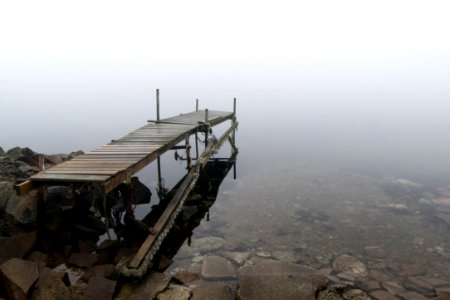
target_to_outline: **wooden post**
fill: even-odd
[[[159,89],[156,89],[156,105],[157,121],[161,120],[160,119],[160,110],[159,95]]]
[[[206,126],[205,135],[205,149],[208,145],[208,141],[209,127],[208,118],[209,120],[208,113],[208,109],[205,109],[205,128]]]
[[[161,172],[161,167],[160,156],[158,156],[157,161],[158,182],[158,184],[160,192],[161,192],[162,188],[161,189],[162,185],[161,179],[162,181]],[[161,120],[160,119],[160,111],[159,94],[159,89],[156,89],[156,100],[157,108],[156,106],[157,112],[157,121]]]
[[[234,98],[233,105],[233,113],[232,124],[233,126],[236,122],[236,98]],[[234,129],[232,133],[232,139],[235,146],[236,144],[235,137],[236,129]]]
[[[191,161],[192,162],[190,154],[190,149],[191,147],[189,143],[190,134],[188,132],[185,136],[185,149],[186,151],[187,167],[188,172],[192,167]]]
[[[195,134],[195,138],[196,154],[196,158],[197,160],[199,156],[198,143],[198,130],[196,130]],[[198,113],[199,105],[199,101],[200,100],[196,99],[196,110]]]

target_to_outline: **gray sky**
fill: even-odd
[[[78,147],[92,147],[135,128],[154,115],[154,89],[161,88],[164,102],[162,109],[165,116],[193,109],[195,97],[219,109],[230,109],[232,97],[239,97],[239,110],[244,114],[258,106],[255,112],[263,114],[280,106],[309,113],[319,119],[335,113],[347,121],[351,115],[357,121],[379,114],[391,123],[395,119],[412,120],[410,115],[425,114],[426,121],[416,126],[432,123],[440,128],[449,125],[445,119],[449,112],[450,52],[449,19],[450,3],[445,1],[276,1],[104,1],[1,1],[0,8],[0,124],[3,131],[0,135],[0,146],[7,148],[19,144],[66,151]],[[53,137],[60,143],[44,147],[40,140],[47,139],[49,130],[58,131]],[[67,140],[72,135],[78,137]]]

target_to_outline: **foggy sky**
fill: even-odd
[[[233,97],[238,97],[238,112],[246,125],[243,130],[256,136],[271,128],[267,123],[268,117],[284,118],[274,126],[288,136],[309,137],[313,140],[332,141],[338,135],[341,139],[341,147],[346,148],[362,137],[384,149],[396,136],[405,148],[432,149],[422,156],[439,155],[445,157],[443,149],[448,149],[450,101],[450,72],[449,3],[445,1],[231,1],[224,2],[202,1],[166,1],[156,4],[146,1],[81,1],[73,2],[51,1],[4,1],[0,5],[0,144],[5,150],[16,145],[29,146],[43,152],[66,152],[78,149],[86,150],[123,135],[155,116],[154,95],[156,87],[161,89],[162,117],[193,110],[198,97],[202,107],[231,110]]]

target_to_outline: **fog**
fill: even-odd
[[[238,98],[239,138],[243,160],[255,157],[276,159],[277,155],[294,156],[298,159],[314,158],[346,163],[355,163],[364,169],[383,166],[439,176],[449,176],[450,50],[448,10],[450,6],[446,1],[363,1],[322,1],[306,2],[274,1],[230,1],[220,4],[204,1],[163,3],[99,1],[64,3],[56,1],[0,3],[0,146],[6,150],[17,145],[48,153],[68,152],[80,149],[87,150],[121,136],[155,118],[155,89],[161,89],[161,115],[165,117],[193,110],[198,97],[202,109],[231,110],[233,97]]]

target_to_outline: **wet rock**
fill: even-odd
[[[44,267],[47,265],[48,258],[48,254],[43,253],[38,251],[34,251],[27,256],[27,260],[37,263],[39,266]]]
[[[341,272],[351,276],[359,278],[360,277],[364,277],[368,276],[368,271],[365,265],[360,261],[354,257],[353,257],[349,255],[340,255],[333,263],[333,269],[337,272]]]
[[[401,284],[394,281],[387,281],[382,283],[382,287],[390,294],[394,295],[406,292],[404,288],[403,288]]]
[[[342,298],[346,300],[370,300],[370,297],[363,291],[359,289],[353,288],[347,290],[342,293]]]
[[[2,181],[1,183],[0,181],[0,211],[6,209],[9,198],[14,195],[14,184],[11,182],[6,181]]]
[[[144,279],[145,281],[140,284],[136,284],[128,283],[123,285],[118,296],[114,299],[119,300],[126,300],[124,299],[133,300],[139,300],[146,299],[151,300],[155,298],[157,294],[163,291],[168,287],[169,283],[169,278],[165,275],[161,273],[156,272],[152,272]]]
[[[320,264],[325,265],[329,265],[331,262],[333,258],[333,257],[332,253],[326,252],[322,252],[316,255],[315,256],[316,259]]]
[[[68,264],[73,265],[80,268],[87,268],[91,267],[96,263],[98,259],[98,255],[97,254],[85,253],[73,253],[69,258],[68,260]]]
[[[37,202],[38,204],[37,198],[38,190],[34,190],[23,196],[18,196],[14,193],[9,199],[6,208],[6,212],[13,216],[15,221],[22,224],[35,224],[37,215]]]
[[[368,290],[372,290],[381,289],[381,286],[379,282],[374,280],[370,280],[370,281],[365,282],[365,286],[366,286]]]
[[[12,258],[16,257],[21,258],[25,256],[33,247],[36,241],[36,237],[37,235],[36,231],[32,231],[34,232],[23,233],[15,235],[11,237],[0,237],[0,264]]]
[[[383,258],[386,256],[386,252],[385,251],[382,247],[378,246],[367,246],[369,247],[365,247],[365,251],[367,255],[372,257],[379,258]]]
[[[261,250],[259,251],[258,252],[257,250],[256,255],[263,258],[268,258],[272,256],[269,252]]]
[[[27,299],[28,292],[33,284],[37,281],[39,277],[39,273],[37,264],[35,263],[17,258],[14,258],[7,261],[0,266],[0,272],[9,297],[12,299]]]
[[[115,269],[113,264],[101,264],[103,265],[98,265],[94,266],[86,271],[82,276],[83,280],[88,281],[93,277],[99,277],[108,279],[112,279],[113,278]]]
[[[244,266],[239,272],[239,286],[238,295],[242,300],[249,299],[314,299],[316,293],[320,290],[324,289],[327,281],[325,277],[317,271],[308,267],[296,264],[268,260],[260,262],[253,266]]]
[[[297,257],[295,252],[293,251],[281,250],[277,250],[273,252],[272,256],[276,259],[280,261],[287,262],[291,262],[293,263],[297,261]]]
[[[344,281],[348,281],[352,282],[355,281],[355,277],[352,276],[345,273],[339,273],[335,276]]]
[[[239,266],[243,265],[245,262],[249,257],[249,252],[225,252],[223,255]]]
[[[52,269],[53,272],[58,273],[67,273],[68,275],[69,281],[71,286],[77,284],[79,280],[83,275],[83,272],[80,270],[72,269],[66,268],[68,267],[64,264],[62,264],[56,267],[57,268]]]
[[[450,286],[450,282],[449,281],[438,278],[432,277],[425,277],[419,276],[421,277],[416,277],[419,279],[435,287]]]
[[[415,292],[405,292],[398,295],[401,299],[408,300],[425,300],[430,299],[422,295]]]
[[[437,289],[437,297],[433,299],[436,300],[449,300],[450,298],[450,288],[447,288],[447,290],[443,290]]]
[[[115,292],[117,282],[105,278],[99,277],[93,277],[89,280],[87,289],[83,299],[88,300],[111,300]]]
[[[217,250],[223,247],[225,243],[225,240],[221,238],[217,237],[206,237],[198,239],[192,241],[192,246],[191,246],[195,252],[208,252],[212,251]]]
[[[196,281],[200,279],[200,277],[198,274],[190,272],[184,271],[179,271],[173,275],[173,279],[174,279],[179,282],[182,283],[186,284],[189,283]]]
[[[161,293],[157,295],[157,299],[160,300],[187,300],[190,298],[191,294],[191,290],[188,288],[183,286],[177,285],[170,285],[168,289]]]
[[[433,293],[434,287],[430,284],[424,281],[417,277],[413,277],[411,276],[407,278],[408,279],[404,282],[404,286],[408,289],[413,290],[422,294]]]
[[[383,290],[378,290],[374,291],[369,294],[373,299],[380,300],[399,300],[399,298],[390,294],[387,292]]]
[[[426,270],[420,266],[415,264],[409,264],[407,265],[402,265],[401,270],[398,274],[403,277],[414,276],[421,275],[426,273]]]
[[[229,260],[223,257],[217,256],[206,256],[203,260],[201,275],[204,279],[208,280],[227,279],[236,277],[235,269]]]
[[[32,295],[32,300],[45,300],[49,299],[62,300],[71,299],[72,297],[70,292],[66,285],[61,281],[60,277],[49,269],[45,268],[41,274]]]
[[[204,300],[208,299],[221,300],[234,300],[230,286],[222,284],[208,284],[206,285],[201,285],[197,286],[192,289],[192,296],[191,300]]]

